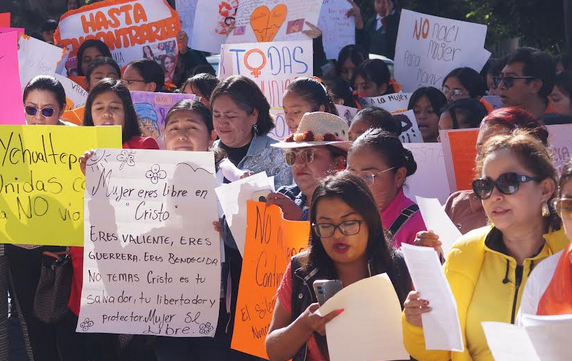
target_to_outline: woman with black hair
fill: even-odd
[[[65,110],[66,104],[66,96],[64,87],[57,79],[51,76],[41,75],[33,78],[26,86],[23,93],[23,100],[27,125],[71,125],[71,123],[65,122],[60,119]]]
[[[195,94],[200,102],[206,106],[210,108],[210,99],[211,95],[216,87],[220,83],[219,79],[215,76],[211,74],[207,73],[200,73],[186,80],[184,84],[180,88],[181,93],[191,94]]]
[[[387,94],[395,93],[394,87],[390,81],[390,72],[388,67],[383,60],[377,59],[370,59],[365,61],[355,69],[351,80],[351,84],[355,92],[361,97],[375,97]]]
[[[367,51],[360,45],[351,44],[346,46],[342,48],[340,52],[336,63],[336,67],[337,75],[349,84],[350,84],[355,68],[369,58]]]
[[[122,77],[122,81],[130,91],[160,92],[163,88],[164,82],[164,72],[160,65],[155,61],[147,59],[132,61],[126,67]]]
[[[108,57],[99,57],[92,62],[89,66],[85,74],[87,87],[86,89],[88,92],[100,82],[103,78],[108,78],[116,80],[121,77],[121,70],[119,66],[112,58]]]
[[[554,114],[555,113],[567,116],[572,116],[572,73],[568,71],[564,71],[556,75],[556,81],[553,90],[549,96],[550,104],[550,108]]]
[[[89,66],[96,58],[105,57],[112,57],[109,47],[103,42],[99,40],[94,39],[90,39],[83,42],[80,46],[77,53],[77,68],[78,76],[82,76],[86,75],[87,70]]]
[[[324,179],[318,186],[313,194],[310,213],[312,227],[308,250],[294,257],[285,272],[280,286],[278,290],[273,319],[266,339],[266,348],[270,360],[328,360],[325,334],[325,324],[341,313],[340,309],[322,317],[315,313],[319,307],[316,296],[312,290],[313,281],[320,279],[339,279],[345,288],[355,282],[382,273],[387,273],[402,304],[411,286],[411,281],[401,254],[394,251],[385,238],[378,209],[373,197],[365,182],[360,177],[344,172]]]
[[[411,95],[407,109],[413,109],[418,126],[423,138],[424,142],[437,142],[439,134],[438,124],[441,113],[441,109],[446,105],[447,99],[441,91],[433,87],[420,87]]]
[[[455,100],[469,98],[480,99],[486,92],[486,86],[483,78],[478,72],[471,68],[464,67],[462,68],[457,68],[451,71],[444,79],[442,86],[442,92],[446,97],[448,102],[451,102]]]
[[[446,105],[442,110],[438,125],[439,130],[476,128],[479,128],[482,120],[486,117],[487,111],[483,105],[476,99],[469,98],[467,99],[462,99],[456,100]]]
[[[364,133],[369,129],[374,128],[380,128],[397,136],[401,135],[403,126],[400,120],[384,109],[376,107],[369,107],[359,111],[352,120],[349,130],[349,139],[354,142],[358,137]]]

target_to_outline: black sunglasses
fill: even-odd
[[[42,108],[41,110],[35,107],[31,106],[25,106],[25,111],[28,115],[33,116],[35,116],[40,110],[42,117],[47,118],[51,117],[54,113],[54,108]]]
[[[512,87],[514,84],[514,80],[521,79],[535,79],[534,77],[530,76],[496,76],[494,77],[493,78],[493,83],[495,88],[497,88],[500,86],[501,82],[507,89]]]
[[[511,172],[502,174],[494,181],[489,178],[484,178],[473,180],[472,185],[473,190],[477,198],[483,200],[490,198],[491,195],[495,186],[502,194],[511,195],[517,192],[519,188],[519,184],[522,182],[536,181],[540,181],[541,179],[537,177],[532,177]]]

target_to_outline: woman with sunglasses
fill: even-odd
[[[315,313],[319,307],[316,296],[312,290],[314,281],[321,279],[340,280],[344,287],[368,277],[382,273],[387,273],[392,282],[399,299],[403,301],[405,295],[411,288],[411,281],[401,254],[396,252],[385,240],[378,208],[370,191],[364,181],[348,172],[344,172],[326,178],[319,183],[312,197],[310,214],[312,227],[308,250],[293,257],[285,272],[277,293],[277,298],[273,318],[266,340],[266,348],[270,360],[328,360],[325,333],[325,325],[344,310],[336,310],[322,317]]]
[[[477,197],[481,199],[491,225],[470,232],[452,246],[444,266],[445,273],[456,301],[465,347],[464,352],[432,351],[426,350],[422,326],[422,314],[431,312],[431,304],[418,292],[410,292],[404,305],[404,344],[411,356],[420,360],[493,360],[481,325],[483,321],[514,323],[524,287],[533,268],[546,258],[562,250],[568,243],[559,218],[550,205],[557,191],[557,172],[551,160],[549,150],[536,138],[520,130],[512,134],[495,136],[484,144],[477,158],[476,167],[476,178],[473,182],[473,189]]]
[[[308,212],[312,195],[321,179],[346,168],[347,151],[352,143],[348,141],[348,127],[345,121],[336,115],[322,112],[307,113],[303,116],[296,132],[288,137],[285,142],[273,144],[274,147],[283,149],[286,162],[291,168],[295,184],[282,187],[275,193],[269,194],[267,198],[268,203],[276,204],[283,210],[285,220],[308,220]]]
[[[405,148],[397,136],[382,129],[376,128],[369,130],[357,138],[350,149],[348,155],[348,162],[347,169],[362,178],[370,188],[379,210],[384,228],[391,237],[394,246],[399,249],[402,243],[413,244],[417,232],[426,230],[425,226],[417,205],[404,194],[403,187],[407,178],[415,173],[417,166],[412,153]]]
[[[60,119],[65,110],[66,104],[66,96],[64,87],[55,77],[41,75],[34,78],[28,83],[24,89],[23,95],[23,99],[26,121],[28,125],[74,125]]]

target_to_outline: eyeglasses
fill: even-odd
[[[477,198],[483,200],[490,198],[491,195],[495,186],[502,194],[511,195],[518,191],[520,183],[532,181],[540,181],[541,179],[537,177],[532,177],[511,172],[502,174],[498,177],[496,181],[493,181],[489,178],[485,178],[473,180],[472,185],[473,190]]]
[[[442,93],[446,96],[450,96],[451,99],[456,100],[461,98],[462,97],[467,95],[467,93],[460,89],[453,89],[445,88],[445,87],[441,89]]]
[[[554,204],[556,211],[560,216],[563,219],[571,219],[572,217],[572,198],[559,198],[561,199],[556,199],[554,200]]]
[[[356,172],[354,171],[353,173],[360,177],[365,183],[369,186],[373,185],[375,181],[375,177],[379,176],[379,175],[392,170],[396,168],[394,167],[393,167],[383,170],[375,172],[368,171]]]
[[[306,164],[314,162],[315,156],[315,149],[311,148],[305,148],[301,150],[290,150],[285,152],[285,161],[288,166],[292,167],[295,163],[298,157],[299,157],[302,162]]]
[[[493,79],[494,87],[496,88],[500,87],[501,82],[506,89],[511,88],[514,84],[514,80],[521,79],[535,79],[534,77],[530,76],[494,76]]]
[[[33,116],[35,116],[39,110],[41,114],[44,118],[48,118],[52,116],[53,116],[55,110],[56,109],[47,107],[46,108],[42,108],[41,110],[33,106],[25,106],[25,111],[28,115]]]
[[[121,81],[128,84],[129,85],[133,85],[131,84],[139,82],[143,83],[147,83],[147,82],[143,80],[133,79],[121,79]]]
[[[362,220],[353,220],[351,221],[346,221],[336,225],[328,223],[315,223],[311,225],[315,233],[321,238],[328,238],[334,236],[336,229],[338,229],[343,235],[350,236],[358,234],[360,231]]]

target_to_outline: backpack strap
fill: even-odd
[[[408,207],[403,209],[398,217],[394,221],[390,227],[387,232],[391,235],[391,237],[395,236],[399,231],[412,216],[420,210],[417,204],[413,204]]]

